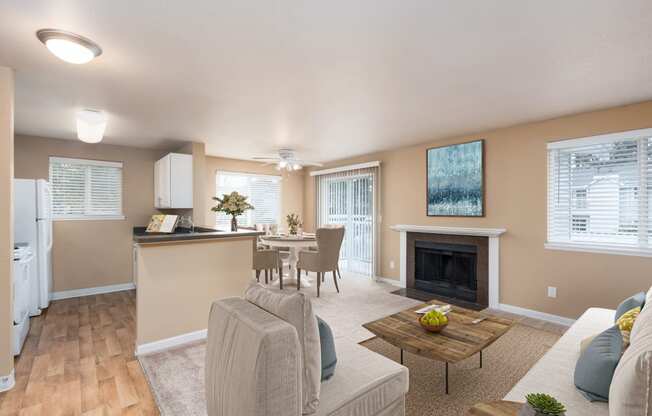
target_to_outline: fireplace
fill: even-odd
[[[477,249],[476,245],[441,243],[417,240],[415,241],[414,288],[448,298],[458,299],[462,301],[475,303],[477,299],[478,282],[477,277]]]
[[[467,235],[452,235],[412,232],[408,232],[406,237],[406,295],[422,300],[437,299],[464,307],[475,309],[482,309],[488,306],[488,296],[489,250],[488,237]]]

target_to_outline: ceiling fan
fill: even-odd
[[[301,170],[305,166],[322,166],[322,163],[313,162],[302,160],[296,158],[294,150],[290,149],[278,149],[278,156],[272,157],[255,157],[252,159],[264,162],[267,164],[277,164],[277,170],[285,170],[290,171]]]

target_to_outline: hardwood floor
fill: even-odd
[[[135,338],[135,290],[56,301],[52,303],[42,316],[32,318],[30,331],[22,352],[15,363],[16,385],[10,392],[0,393],[0,416],[18,415],[158,415],[159,412],[139,363],[134,356]]]

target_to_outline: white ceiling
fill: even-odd
[[[652,99],[652,1],[648,0],[339,0],[317,1],[289,0],[203,0],[199,1],[123,0],[69,0],[63,1],[1,0],[0,5],[0,64],[16,68],[16,129],[18,133],[75,139],[74,112],[85,107],[105,110],[110,118],[104,142],[145,147],[165,147],[182,140],[205,141],[208,154],[244,158],[272,153],[280,147],[296,148],[301,158],[325,161],[523,122]],[[94,39],[105,53],[88,65],[76,66],[58,60],[35,38],[35,30],[48,27],[66,29]]]

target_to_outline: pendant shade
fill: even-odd
[[[88,143],[97,143],[102,140],[106,127],[107,122],[106,115],[100,111],[86,109],[78,112],[76,117],[77,123],[77,132],[79,140]]]

